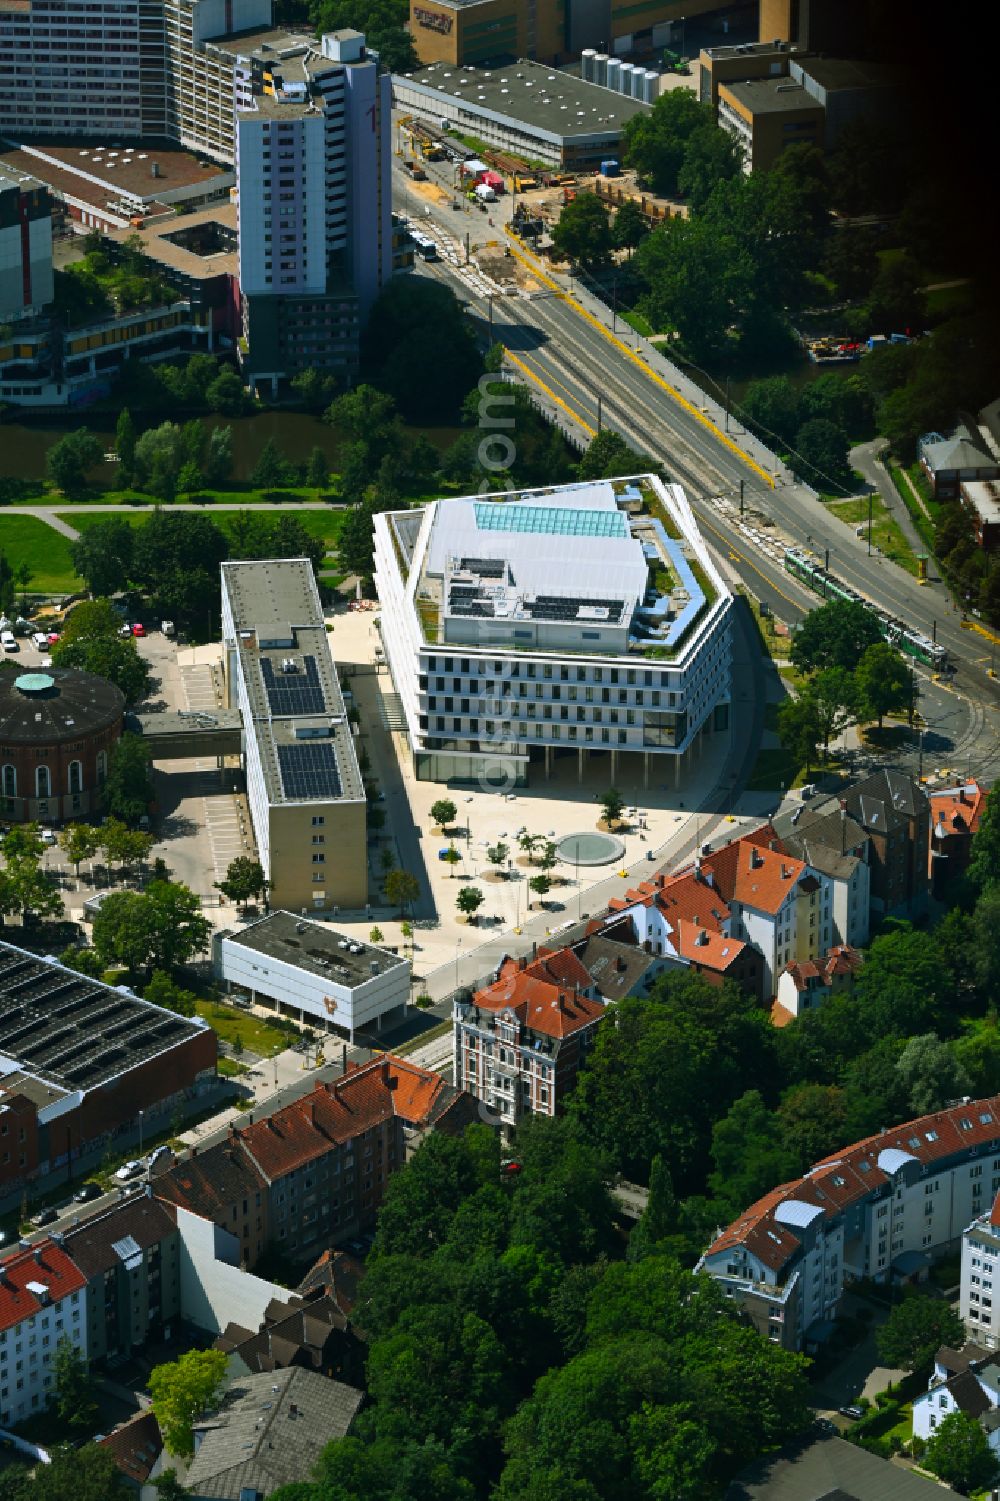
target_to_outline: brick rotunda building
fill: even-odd
[[[52,668],[42,672],[15,673],[11,669],[0,671],[0,813],[5,820],[53,822],[82,817],[97,809],[111,751],[123,731],[124,696],[114,684],[96,675],[70,668]]]

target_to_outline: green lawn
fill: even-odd
[[[307,511],[288,506],[277,506],[273,512],[263,513],[268,517],[286,512],[295,515],[310,536],[326,541],[329,547],[334,547],[343,525],[345,513],[337,510]],[[110,518],[110,513],[78,512],[59,512],[60,519],[82,532]],[[231,534],[240,507],[226,509],[217,506],[211,510],[211,518],[226,534]],[[149,512],[139,511],[123,507],[113,518],[123,520],[133,527],[140,527],[148,520]]]
[[[30,516],[0,514],[0,546],[15,574],[23,563],[31,569],[30,592],[71,593],[81,587],[81,581],[74,572],[69,551],[69,540],[42,520]]]
[[[232,1045],[238,1034],[245,1049],[264,1057],[289,1046],[290,1037],[288,1032],[248,1013],[215,1001],[198,1000],[197,1005],[197,1014],[207,1021],[216,1032],[220,1040]]]
[[[918,572],[916,558],[898,523],[879,496],[872,497],[872,545],[916,577]],[[829,503],[828,510],[846,524],[853,526],[864,523],[866,538],[869,509],[869,498],[858,498],[852,500]]]
[[[906,475],[913,479],[912,470],[919,466],[911,466],[904,472],[901,466],[891,462],[888,467],[895,487],[910,516],[912,521],[928,552],[933,553],[934,537],[934,525],[924,508],[915,497],[907,482]],[[926,480],[921,471],[918,471],[926,489]],[[923,496],[924,490],[917,490]]]

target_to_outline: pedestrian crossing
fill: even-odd
[[[390,731],[405,732],[407,728],[406,720],[401,698],[399,694],[391,692],[381,694],[380,705],[380,717],[383,728]]]

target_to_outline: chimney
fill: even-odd
[[[750,869],[758,869],[764,864],[763,855],[757,846],[751,846],[750,853]]]
[[[298,1415],[298,1409],[297,1404],[291,1403],[289,1406],[289,1419],[295,1419]]]
[[[703,928],[699,930],[695,942],[697,946],[707,946],[708,942],[708,938],[707,931]]]
[[[776,839],[773,838],[768,840],[768,846],[769,850],[773,851],[777,850],[778,844]]]
[[[151,165],[151,176],[155,179],[160,178],[162,174],[159,164],[154,161]]]
[[[624,972],[628,966],[625,957],[618,955],[615,961],[615,968],[618,973]]]
[[[559,991],[558,996],[558,1005],[560,1010],[566,1010],[566,996],[563,991]]]
[[[34,1259],[37,1264],[41,1265],[43,1261],[43,1251],[41,1245],[36,1245],[33,1249],[33,1253]]]
[[[197,1155],[197,1144],[190,1146],[190,1157],[193,1158]]]

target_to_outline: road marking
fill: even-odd
[[[527,366],[525,362],[505,348],[505,356],[536,384],[591,437],[596,436],[596,430],[574,411],[534,372]]]
[[[976,632],[995,644],[1000,645],[1000,636],[996,635],[980,624],[974,621],[968,620],[961,620],[960,625],[963,630],[971,630]]]
[[[520,247],[520,242],[509,226],[505,224],[505,232],[512,243],[512,253],[518,259],[562,300],[627,357],[680,406],[706,428],[716,440],[726,447],[764,481],[770,489],[775,489],[775,478],[743,450],[693,403],[687,400],[671,383],[654,371],[646,361],[608,329],[574,297],[538,266]]]

